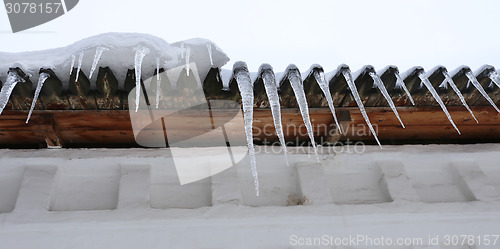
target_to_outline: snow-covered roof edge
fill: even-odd
[[[149,34],[131,33],[105,33],[81,40],[65,47],[37,51],[14,53],[0,52],[0,71],[5,72],[12,67],[19,67],[31,77],[33,82],[37,81],[39,68],[51,68],[64,83],[69,81],[71,66],[77,67],[81,54],[82,58],[81,70],[88,74],[97,58],[97,53],[100,49],[103,53],[98,60],[99,66],[106,66],[112,69],[119,82],[124,82],[126,75],[126,69],[134,69],[136,48],[145,47],[148,51],[145,55],[142,62],[142,69],[147,77],[152,75],[157,66],[157,59],[160,59],[160,67],[167,69],[179,66],[191,62],[195,62],[202,80],[204,79],[211,67],[219,68],[226,64],[229,60],[228,56],[214,43],[210,40],[198,38],[176,42],[171,44],[161,38]]]

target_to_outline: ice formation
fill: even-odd
[[[71,55],[71,62],[69,72],[71,74],[73,70],[75,64],[76,58],[76,56],[75,55]]]
[[[408,97],[413,106],[415,103],[405,83],[400,74],[396,71],[395,73],[396,81],[396,85],[395,83],[396,88],[402,88]]]
[[[94,58],[98,47],[102,47],[110,49],[103,53],[98,63],[111,69],[118,82],[120,91],[124,89],[124,83],[127,76],[127,69],[134,69],[134,48],[140,45],[150,48],[152,56],[148,56],[144,57],[142,72],[153,72],[156,67],[156,58],[161,58],[160,66],[167,69],[185,65],[185,60],[181,58],[186,50],[180,47],[183,43],[185,47],[189,46],[191,50],[191,55],[190,62],[196,63],[199,76],[202,82],[208,74],[211,67],[220,68],[230,60],[225,53],[215,44],[209,40],[199,38],[186,40],[181,42],[169,43],[162,39],[148,34],[126,33],[106,33],[84,39],[65,47],[39,51],[16,53],[12,53],[0,52],[0,70],[5,72],[12,67],[14,62],[22,62],[24,66],[20,67],[23,72],[38,72],[40,68],[51,68],[63,84],[63,89],[68,89],[71,74],[73,69],[76,65],[80,52],[83,52],[84,58]],[[94,61],[83,59],[81,68],[91,68]],[[211,45],[213,66],[211,65],[207,51],[207,44]],[[73,66],[71,63],[74,57]]]
[[[80,70],[81,72],[83,57],[84,57],[84,53],[83,52],[79,52],[78,55],[79,55],[78,60],[77,70],[76,75],[75,82],[78,82],[79,76]]]
[[[319,71],[314,71],[313,74],[321,89],[325,96],[326,96],[328,104],[334,118],[334,120],[339,131],[341,135],[342,133],[342,129],[339,123],[337,118],[335,109],[327,80],[323,71],[317,72]]]
[[[485,99],[486,98],[489,103],[494,107],[497,112],[500,112],[500,110],[489,96],[484,89],[477,80],[474,76],[472,72],[469,70],[465,73],[469,80],[474,86],[482,95]]]
[[[188,47],[186,48],[185,61],[186,75],[189,76],[190,72],[190,65],[191,49]]]
[[[293,90],[305,125],[317,160],[319,163],[319,158],[313,132],[313,128],[310,119],[308,106],[303,86],[303,84],[299,70],[297,69],[295,65],[289,65],[286,71],[288,73],[287,77]]]
[[[497,71],[492,71],[489,75],[488,77],[491,79],[492,83],[496,85],[496,86],[500,88],[500,76]]]
[[[394,113],[399,121],[403,128],[405,128],[404,124],[401,119],[399,115],[395,105],[392,99],[379,76],[375,73],[373,72],[368,73],[373,80],[374,82],[374,84],[380,91],[388,103]]]
[[[38,98],[44,83],[50,76],[49,74],[42,72],[39,77],[33,100],[31,106],[26,122],[27,124],[29,121],[36,104],[36,102]]]
[[[136,48],[136,52],[134,62],[135,73],[136,87],[136,96],[135,101],[136,106],[135,111],[137,112],[139,107],[141,88],[141,84],[140,84],[142,76],[142,63],[145,56],[147,54],[151,51],[148,47],[140,46]]]
[[[252,129],[253,125],[253,110],[254,96],[253,85],[247,68],[246,63],[239,61],[234,64],[234,68],[233,70],[234,74],[233,76],[236,80],[242,99],[244,119],[244,125],[246,136],[247,146],[248,146],[251,165],[251,169],[254,180],[256,195],[259,196],[259,183],[258,174],[256,166],[255,148],[253,142],[253,133]]]
[[[265,64],[260,67],[261,75],[264,84],[266,93],[269,100],[270,105],[274,123],[275,129],[284,153],[287,166],[290,166],[288,161],[286,143],[284,137],[282,122],[281,117],[281,109],[276,82],[275,76],[273,70],[271,66],[267,64]]]
[[[450,76],[447,71],[443,70],[445,71],[442,72],[445,78],[442,84],[446,85],[450,85],[451,87],[458,96],[460,99],[465,108],[468,110],[476,122],[477,123],[479,123],[477,119],[470,108],[466,102],[464,97],[460,91],[457,87],[453,80]]]
[[[346,69],[341,71],[343,72],[342,73],[355,100],[365,121],[379,146],[382,148],[381,144],[373,127],[366,112],[365,108],[361,100],[355,84],[352,77],[350,70]]]
[[[156,61],[156,82],[157,80],[156,89],[156,99],[155,97],[156,109],[160,108],[159,107],[160,96],[161,88],[161,82],[160,65],[160,58],[157,58]]]
[[[422,84],[426,87],[440,106],[450,122],[454,128],[455,128],[459,135],[461,135],[461,133],[455,124],[445,105],[432,85],[428,79],[427,75],[426,75],[425,71],[422,70],[418,75],[421,80]]]
[[[106,47],[98,47],[97,46],[96,51],[92,65],[89,76],[88,78],[91,79],[95,70],[96,70],[98,63],[101,58],[103,52],[109,49],[105,48]]]
[[[25,82],[25,80],[21,77],[15,71],[11,70],[8,74],[6,81],[2,87],[2,88],[0,92],[0,114],[2,113],[7,104],[11,94],[17,83],[21,82]]]
[[[207,46],[208,53],[210,61],[210,64],[213,65],[212,50],[211,44],[207,44],[206,46]]]

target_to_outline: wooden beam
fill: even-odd
[[[76,110],[72,111],[34,111],[29,124],[25,123],[27,111],[6,111],[0,115],[0,147],[16,147],[37,144],[44,147],[48,138],[50,146],[81,147],[137,147],[128,110]],[[439,107],[425,107],[397,108],[407,128],[403,129],[390,108],[379,107],[367,108],[367,112],[381,140],[387,143],[470,142],[500,142],[500,115],[491,107],[471,107],[480,123],[476,123],[465,108],[457,106],[448,108],[453,119],[462,133],[461,136],[455,131],[442,111]],[[369,132],[358,108],[337,107],[337,115],[343,127],[344,134],[340,135],[335,127],[332,114],[328,108],[310,108],[310,115],[315,137],[319,141],[356,141],[373,142],[374,138]],[[206,110],[193,109],[181,111],[168,118],[169,132],[168,139],[179,140],[187,139],[207,132],[199,129],[201,123],[211,120]],[[295,144],[307,143],[309,138],[299,110],[294,109],[282,109],[282,120],[284,133],[287,143]],[[278,142],[270,109],[255,109],[253,126],[254,140],[257,144],[266,144]],[[212,119],[217,127],[233,118],[242,109],[212,109]],[[143,130],[142,137],[154,139],[164,136],[162,125],[152,125]],[[243,121],[241,117],[225,128],[227,133],[244,137]],[[153,114],[158,116],[160,111],[153,109]],[[208,143],[213,137],[205,136]]]

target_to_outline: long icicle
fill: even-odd
[[[355,84],[352,78],[350,70],[343,70],[342,73],[346,81],[357,104],[363,117],[374,137],[380,148],[382,148],[381,144],[373,127],[370,121],[360,97]]]
[[[405,128],[404,124],[401,119],[398,112],[396,107],[392,99],[379,76],[375,73],[374,72],[370,72],[369,74],[374,81],[375,84],[382,94],[388,103],[390,107],[396,116],[403,128]]]
[[[460,136],[461,134],[461,133],[455,124],[445,105],[441,99],[440,99],[439,95],[434,88],[428,79],[425,72],[423,71],[421,71],[419,75],[419,77],[423,83],[438,103],[447,117],[449,121],[456,130],[457,131]]]
[[[500,109],[498,108],[494,102],[489,96],[484,89],[476,79],[471,71],[468,71],[465,73],[469,80],[482,95],[483,97],[487,99],[488,102],[494,107],[496,111],[500,113]]]
[[[404,81],[398,72],[395,72],[396,79],[397,79],[396,83],[396,87],[401,87],[404,91],[408,97],[413,106],[415,103]]]
[[[137,112],[139,108],[140,98],[141,88],[141,84],[140,84],[142,76],[142,63],[144,56],[150,52],[150,50],[146,47],[143,46],[136,48],[136,51],[134,63],[135,70],[136,86],[136,98],[135,102],[136,106],[135,111]]]
[[[207,46],[208,53],[211,65],[213,66],[213,61],[212,48],[211,44],[207,44],[206,46]]]
[[[276,132],[283,150],[287,166],[289,166],[289,163],[287,155],[287,150],[286,143],[284,137],[282,122],[281,117],[281,110],[278,93],[276,85],[276,81],[274,73],[272,73],[271,69],[268,70],[262,70],[262,77],[264,84],[266,93],[268,97],[270,105]]]
[[[11,70],[8,74],[7,78],[5,83],[1,89],[0,94],[0,114],[2,113],[8,102],[13,90],[17,84],[17,83],[21,82],[25,82],[25,80],[19,76],[16,72],[12,71]]]
[[[156,78],[157,82],[156,97],[156,109],[160,108],[159,107],[160,95],[161,87],[161,83],[160,66],[160,58],[157,58],[156,61],[156,70],[157,68],[156,74],[157,72]]]
[[[101,58],[103,52],[108,50],[107,48],[101,47],[97,47],[96,50],[95,56],[93,62],[90,72],[89,77],[89,79],[91,79],[93,74],[97,67],[98,63]]]
[[[75,63],[76,60],[76,56],[75,55],[71,55],[71,61],[70,70],[70,74],[72,73]]]
[[[450,76],[447,71],[444,71],[442,72],[445,78],[444,81],[446,81],[451,87],[458,96],[460,99],[464,107],[469,111],[471,115],[477,123],[479,123],[472,110],[471,110],[464,97],[456,85],[453,80]]]
[[[339,131],[341,135],[342,133],[342,129],[339,123],[337,118],[335,109],[327,80],[326,79],[324,72],[322,72],[314,71],[313,73],[316,80],[327,99],[328,104],[334,118],[334,120]]]
[[[79,52],[78,64],[77,69],[76,75],[75,82],[78,82],[79,76],[80,70],[81,72],[82,63],[84,55],[83,51],[81,52]]]
[[[190,47],[186,47],[185,64],[186,71],[186,75],[189,76],[190,74],[190,59],[191,51]]]
[[[33,100],[31,106],[27,119],[25,122],[27,124],[29,121],[36,104],[36,102],[38,98],[44,83],[50,76],[49,74],[42,72],[39,77]]]
[[[299,70],[294,67],[294,69],[288,70],[288,79],[291,85],[295,95],[304,123],[308,132],[308,135],[310,139],[316,158],[318,162],[320,161],[314,136],[313,129],[310,118],[308,105],[305,94],[302,81]]]
[[[253,125],[253,108],[254,98],[253,85],[246,64],[243,62],[235,62],[233,70],[234,74],[233,76],[236,80],[242,99],[246,138],[247,146],[249,150],[249,154],[250,158],[252,175],[253,175],[255,188],[256,192],[256,196],[259,196],[260,192],[259,182],[257,169],[256,164],[255,150],[253,142],[253,133],[252,129]]]

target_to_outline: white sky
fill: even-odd
[[[328,71],[332,71],[341,63],[349,64],[354,71],[366,64],[371,64],[379,69],[390,64],[397,65],[402,72],[413,66],[420,65],[428,69],[438,65],[445,65],[450,70],[462,64],[470,65],[473,70],[484,64],[489,64],[500,67],[500,36],[497,28],[500,23],[500,1],[494,0],[461,1],[443,0],[421,0],[415,1],[393,0],[372,1],[368,0],[320,1],[254,1],[206,0],[199,1],[125,0],[117,1],[80,0],[79,4],[66,15],[38,27],[12,35],[6,12],[0,9],[0,50],[7,52],[30,51],[65,46],[83,38],[105,32],[136,32],[152,34],[171,42],[197,37],[207,38],[213,41],[227,53],[231,60],[225,67],[230,69],[236,60],[245,60],[251,71],[256,71],[261,63],[270,63],[276,71],[283,71],[289,63],[294,63],[304,70],[314,63],[319,63]]]

